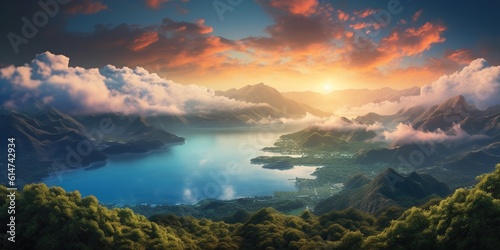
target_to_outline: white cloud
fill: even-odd
[[[235,191],[233,187],[234,186],[223,186],[222,189],[222,193],[218,198],[222,200],[230,200],[235,199],[236,192]]]
[[[182,114],[207,113],[218,111],[232,111],[266,105],[264,104],[254,104],[238,101],[221,96],[216,96],[213,90],[193,85],[181,85],[165,79],[140,67],[133,69],[126,67],[118,68],[110,64],[100,69],[94,68],[69,67],[69,57],[46,52],[37,55],[31,63],[23,66],[10,66],[0,69],[0,82],[2,86],[0,90],[0,105],[21,109],[36,101],[49,104],[63,111],[74,113],[96,113],[103,112],[140,113]]]
[[[353,115],[363,115],[369,112],[375,112],[381,114],[392,114],[403,108],[407,108],[419,105],[427,107],[438,104],[447,99],[459,95],[463,95],[466,100],[480,109],[486,109],[487,107],[500,104],[500,66],[491,66],[483,59],[476,59],[461,70],[449,75],[444,75],[434,82],[428,85],[421,87],[419,96],[412,96],[402,97],[399,102],[393,102],[387,101],[379,103],[371,103],[358,107],[347,107],[334,111],[338,114]]]
[[[185,202],[189,204],[193,204],[197,202],[198,200],[198,196],[197,198],[195,194],[193,194],[192,190],[188,188],[184,188],[183,193],[183,202]]]
[[[376,131],[380,131],[384,129],[383,124],[377,122],[373,124],[367,125],[359,123],[355,121],[351,121],[349,122],[344,119],[346,119],[339,116],[334,115],[329,117],[318,117],[313,115],[307,112],[304,117],[299,119],[284,118],[274,119],[264,119],[258,122],[261,124],[283,124],[291,126],[308,126],[318,128],[322,130],[331,130],[348,131],[357,130]]]
[[[370,103],[360,106],[354,106],[356,107],[349,106],[345,106],[341,108],[336,109],[333,113],[348,117],[352,117],[361,116],[372,112],[383,115],[391,115],[406,107],[403,103],[399,102],[384,101],[377,103]]]
[[[310,126],[323,130],[327,130],[348,131],[358,130],[373,131],[379,131],[384,129],[383,125],[379,122],[369,125],[362,124],[355,121],[350,121],[345,118],[336,116],[332,116],[326,120],[316,123]]]
[[[369,140],[369,142],[378,142],[383,141],[388,143],[392,146],[428,142],[452,144],[456,145],[489,138],[488,136],[480,134],[476,135],[471,135],[462,129],[459,124],[456,124],[447,131],[443,131],[439,129],[433,132],[428,132],[414,129],[411,124],[405,124],[401,123],[392,130],[388,130],[382,123],[378,122],[369,125],[359,123],[355,121],[350,121],[345,118],[336,116],[333,116],[321,122],[314,123],[314,124],[310,126],[324,130],[347,131],[373,131],[378,135],[374,138]]]
[[[427,132],[416,130],[409,124],[404,124],[400,123],[394,131],[383,131],[376,140],[381,140],[389,142],[391,146],[400,145],[419,143],[425,142],[444,143],[452,143],[457,142],[461,143],[470,141],[488,138],[487,136],[483,135],[471,135],[462,129],[459,124],[455,124],[449,131],[443,131],[439,129],[433,132]]]
[[[303,117],[298,119],[288,118],[282,117],[284,118],[264,118],[258,121],[258,124],[264,125],[273,124],[283,124],[295,126],[301,125],[305,125],[307,126],[313,123],[316,123],[325,121],[329,118],[322,117],[318,117],[309,113],[305,113],[307,114]]]

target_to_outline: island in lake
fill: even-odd
[[[263,168],[270,169],[286,170],[294,168],[293,167],[293,166],[290,162],[286,161],[276,161],[278,162],[274,162],[264,165]]]

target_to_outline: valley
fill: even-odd
[[[350,191],[344,187],[353,177],[361,174],[368,180],[387,179],[381,176],[390,168],[399,176],[426,175],[453,189],[475,185],[475,176],[492,171],[492,167],[500,158],[497,141],[500,130],[495,122],[498,115],[493,107],[481,111],[468,104],[463,96],[454,97],[430,108],[415,106],[390,115],[369,114],[350,119],[336,116],[318,117],[319,121],[312,125],[283,123],[281,119],[289,119],[312,112],[326,115],[312,108],[287,100],[277,91],[263,84],[258,84],[241,89],[218,93],[245,101],[264,102],[274,113],[274,123],[258,125],[265,115],[228,118],[239,116],[232,113],[193,117],[154,116],[140,117],[111,114],[70,116],[51,107],[38,104],[27,114],[4,110],[1,115],[12,120],[6,128],[12,134],[20,134],[19,141],[24,148],[22,154],[34,156],[24,158],[21,183],[43,181],[51,185],[61,185],[70,190],[79,190],[84,194],[94,194],[109,207],[129,206],[139,213],[170,212],[219,219],[241,209],[251,212],[267,206],[276,207],[279,211],[292,214],[307,209],[314,211],[318,204],[323,204],[330,198],[345,200],[342,196]],[[390,141],[383,136],[391,136],[386,128],[405,129],[413,133],[437,136],[435,140],[407,142]],[[396,204],[405,207],[421,204],[435,196],[430,193],[424,197],[415,198],[412,194],[404,194],[406,202]],[[268,92],[263,99],[250,100],[258,92]],[[212,206],[220,206],[218,215],[204,208]],[[253,208],[238,205],[245,200],[254,202]],[[295,106],[288,112],[280,113],[277,108]],[[227,153],[235,144],[238,151],[230,157]],[[162,183],[161,175],[167,180],[179,179],[167,185]],[[115,187],[104,192],[98,190],[101,186]],[[157,190],[155,195],[145,195],[148,190]],[[131,187],[124,189],[120,183],[125,181]],[[116,196],[122,192],[128,193],[129,197]],[[87,185],[82,177],[92,181],[92,185]],[[236,166],[236,173],[225,166]],[[123,173],[113,178],[117,171]],[[201,179],[198,175],[211,177]],[[248,176],[254,176],[248,180],[243,180]],[[174,191],[167,195],[166,190]],[[266,100],[275,100],[268,104]],[[167,131],[175,131],[176,135]]]
[[[0,163],[0,240],[0,250],[64,249],[213,250],[498,250],[500,243],[500,28],[500,1],[450,1],[216,0],[212,1],[168,0],[112,1],[95,0],[3,1],[0,46]]]
[[[42,182],[53,190],[64,189],[85,196],[96,197],[102,209],[140,215],[162,223],[170,223],[177,220],[209,221],[226,225],[234,225],[245,231],[245,225],[263,213],[267,216],[293,216],[290,218],[319,218],[323,220],[332,216],[345,216],[370,226],[363,227],[362,235],[371,236],[414,207],[425,209],[435,206],[455,192],[473,187],[478,183],[477,176],[494,171],[495,163],[500,162],[500,128],[497,122],[499,115],[497,106],[480,110],[469,104],[463,96],[456,96],[430,107],[417,106],[403,109],[389,116],[371,113],[353,118],[331,115],[283,98],[279,92],[262,83],[222,94],[248,101],[262,102],[247,115],[234,111],[181,116],[141,116],[113,113],[86,115],[70,115],[47,105],[36,103],[29,112],[1,109],[0,116],[9,123],[2,123],[2,128],[19,141],[22,168],[18,168],[19,184],[30,189],[34,183]],[[254,100],[248,98],[259,92],[267,92],[267,98]],[[266,100],[282,100],[276,103],[267,103]],[[314,117],[314,122],[300,121]],[[312,116],[309,111],[314,112],[321,116]]]

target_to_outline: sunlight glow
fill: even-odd
[[[329,92],[333,89],[332,88],[331,84],[324,84],[323,87],[324,92]]]

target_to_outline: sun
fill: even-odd
[[[324,84],[323,87],[324,92],[329,92],[333,89],[332,88],[331,84]]]

